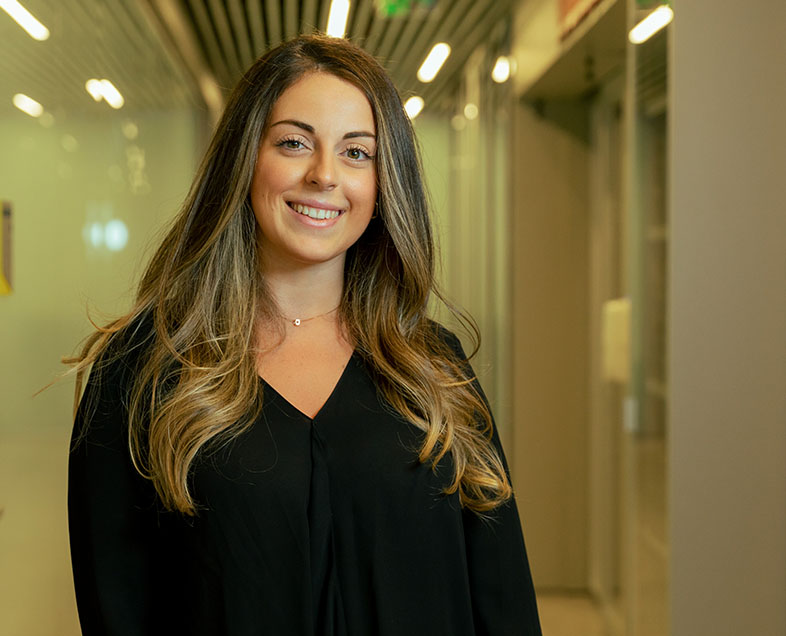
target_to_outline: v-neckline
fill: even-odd
[[[326,407],[331,401],[338,391],[346,376],[351,365],[357,354],[357,350],[354,348],[336,382],[325,400],[312,418],[297,407],[261,375],[257,374],[262,383],[283,402],[300,416],[313,423],[324,411]]]

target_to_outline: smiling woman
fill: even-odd
[[[540,634],[531,576],[504,455],[485,397],[456,337],[429,318],[427,308],[435,289],[432,234],[413,131],[393,84],[375,59],[345,40],[303,35],[267,53],[250,68],[232,95],[185,204],[144,274],[133,310],[93,333],[73,363],[79,395],[83,373],[93,363],[84,396],[78,398],[69,470],[69,513],[73,570],[83,634],[127,634],[446,635],[454,636]]]

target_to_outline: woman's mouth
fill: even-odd
[[[328,220],[337,218],[343,211],[342,210],[328,209],[308,206],[293,202],[288,202],[288,205],[299,214],[303,215],[316,220]]]

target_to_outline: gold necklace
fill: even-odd
[[[340,305],[328,311],[305,319],[297,318],[292,319],[288,318],[286,319],[294,325],[292,326],[299,326],[303,323],[325,316],[334,312],[338,310]]]

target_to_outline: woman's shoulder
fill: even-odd
[[[113,375],[134,369],[142,359],[152,343],[154,335],[152,316],[148,310],[131,319],[125,327],[112,334],[102,351],[98,356],[94,365],[94,369],[99,369]]]
[[[132,318],[126,326],[112,334],[98,355],[90,370],[86,391],[100,389],[99,392],[102,396],[116,399],[126,392],[130,384],[152,343],[153,337],[153,329],[152,318],[148,311]]]
[[[73,432],[73,448],[77,448],[77,442],[85,437],[91,444],[111,447],[122,447],[120,441],[124,436],[125,427],[131,390],[140,364],[143,360],[143,354],[151,341],[150,330],[153,322],[145,315],[135,317],[123,328],[113,333],[93,363],[77,408]]]
[[[462,361],[466,361],[467,357],[464,350],[460,339],[454,332],[435,320],[429,318],[428,323],[429,328],[437,337],[437,341],[443,346],[447,348],[450,352]]]

